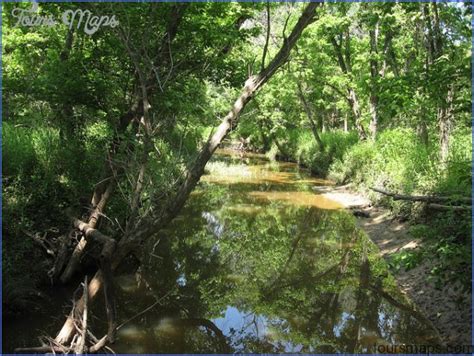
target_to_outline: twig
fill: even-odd
[[[131,321],[142,315],[147,312],[153,308],[163,300],[171,294],[171,291],[170,291],[164,295],[164,296],[157,300],[151,305],[142,311],[125,321],[119,325],[116,329],[117,330],[118,330],[126,324]]]

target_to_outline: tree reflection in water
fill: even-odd
[[[438,342],[436,334],[426,319],[400,293],[384,262],[377,255],[376,247],[356,226],[353,216],[331,204],[325,210],[311,189],[315,182],[291,164],[283,164],[281,169],[255,156],[243,163],[228,157],[216,166],[232,170],[232,176],[211,172],[211,179],[204,179],[179,218],[156,238],[148,250],[154,253],[144,256],[140,274],[145,281],[140,288],[122,293],[124,309],[119,312],[125,319],[140,312],[158,296],[168,295],[160,305],[126,326],[118,332],[117,352],[136,352],[138,343],[140,352],[159,353],[219,353],[240,352],[253,353],[303,352],[320,353],[347,352],[371,352],[374,344],[432,344]],[[297,204],[292,204],[292,195],[298,195]]]

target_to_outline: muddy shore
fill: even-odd
[[[428,278],[434,261],[425,258],[418,266],[408,271],[402,268],[393,273],[400,288],[418,307],[428,318],[438,330],[443,342],[447,345],[471,345],[471,319],[472,315],[471,300],[471,293],[463,293],[456,283],[445,283],[441,289],[437,289],[432,281]],[[370,201],[363,195],[352,190],[350,185],[336,187],[336,186],[317,187],[317,191],[326,197],[338,202],[347,208],[353,210],[359,225],[379,248],[381,256],[388,261],[393,254],[407,249],[422,248],[423,241],[414,238],[408,233],[409,223],[399,221],[393,217],[388,209],[371,205]]]

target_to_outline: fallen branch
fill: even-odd
[[[49,353],[53,352],[62,354],[65,353],[65,349],[55,346],[40,346],[38,347],[14,348],[14,352],[17,353],[21,353],[25,354],[32,353]]]
[[[29,237],[36,243],[41,247],[44,249],[47,254],[48,255],[54,258],[55,256],[55,250],[50,241],[46,239],[47,235],[46,231],[42,237],[40,233],[37,233],[33,234],[27,231],[22,229],[22,232]]]
[[[109,264],[115,251],[116,245],[116,241],[93,228],[88,224],[78,219],[73,219],[74,226],[83,233],[86,240],[91,239],[95,240],[103,245],[100,257],[102,267]],[[93,299],[95,295],[96,295],[105,279],[109,279],[110,277],[104,276],[104,272],[101,267],[89,284],[88,289],[88,294],[87,298],[83,295],[78,302],[76,307],[79,313],[84,310],[86,298]],[[63,327],[55,339],[59,344],[65,344],[73,336],[74,328],[74,315],[72,312],[68,317]],[[110,326],[115,324],[114,304],[111,297],[114,294],[110,293],[111,287],[111,283],[106,283],[108,288],[108,292],[106,296],[107,306],[107,313],[109,321],[109,330],[108,335],[113,341],[113,332]],[[105,272],[108,274],[109,270]]]
[[[88,353],[95,353],[99,351],[106,346],[106,344],[108,340],[108,335],[105,335],[92,346],[89,348]]]
[[[472,201],[470,197],[456,197],[434,196],[405,195],[393,193],[377,188],[371,187],[370,189],[374,191],[393,198],[395,200],[400,200],[417,201],[429,203],[453,202],[463,202],[468,204],[472,204]]]
[[[60,281],[63,283],[67,283],[71,278],[76,271],[79,265],[82,256],[84,251],[87,244],[87,241],[85,237],[82,237],[76,246],[71,256],[60,277]],[[97,203],[94,203],[96,196],[97,192],[94,192],[93,204],[96,205],[94,209],[91,213],[89,217],[88,222],[91,228],[95,228],[98,222],[99,218],[104,210],[106,204],[113,192],[115,188],[116,184],[115,180],[111,180],[109,184],[103,193],[100,199]],[[62,261],[63,265],[66,263]]]
[[[107,340],[111,343],[115,342],[116,320],[116,314],[115,297],[113,287],[113,279],[110,261],[110,258],[106,258],[106,254],[102,253],[101,255],[103,256],[100,261],[100,267],[102,271],[103,275],[104,287],[104,294],[106,311],[107,315],[108,325]],[[106,247],[104,244],[104,248]]]

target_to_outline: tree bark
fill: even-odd
[[[73,120],[74,116],[74,112],[72,104],[68,97],[67,102],[62,103],[62,107],[59,113],[61,125],[60,130],[60,138],[64,141],[66,141],[74,138],[76,131],[76,126]],[[72,48],[74,37],[74,27],[71,27],[68,31],[66,37],[65,44],[64,48],[60,54],[60,59],[63,64],[68,61]]]
[[[331,37],[331,42],[335,51],[336,57],[342,72],[347,76],[351,75],[350,50],[349,44],[350,42],[349,34],[346,32],[345,41],[345,45],[344,57],[342,48],[343,38],[342,34],[339,35],[339,43],[335,37]],[[359,101],[356,93],[353,87],[350,84],[347,89],[348,94],[346,98],[348,102],[352,112],[354,119],[354,123],[360,140],[365,140],[367,137],[366,133],[361,121],[362,119],[360,109]]]
[[[361,121],[362,121],[359,102],[355,91],[353,88],[348,88],[348,99],[354,118],[354,123],[360,140],[365,140],[367,137],[367,135]]]
[[[314,120],[313,113],[313,111],[310,105],[307,101],[302,88],[300,80],[297,80],[297,83],[298,95],[303,104],[313,135],[321,151],[324,151],[324,144],[321,139],[318,130],[318,128]]]
[[[417,134],[419,138],[425,147],[427,147],[429,143],[428,132],[428,128],[426,123],[426,119],[422,116],[420,119],[420,121],[417,125]]]
[[[452,84],[448,90],[446,98],[442,103],[440,108],[438,110],[439,137],[440,147],[440,160],[443,165],[445,165],[447,161],[449,154],[450,135],[451,131],[452,119],[452,113],[453,109],[452,107],[454,92]]]
[[[370,111],[371,119],[369,127],[371,135],[372,140],[376,139],[377,130],[378,122],[378,85],[379,73],[377,56],[378,54],[377,45],[378,47],[378,42],[379,24],[377,19],[377,23],[375,24],[375,28],[369,31],[370,37],[370,65],[371,79],[370,100],[369,98],[370,106]]]

